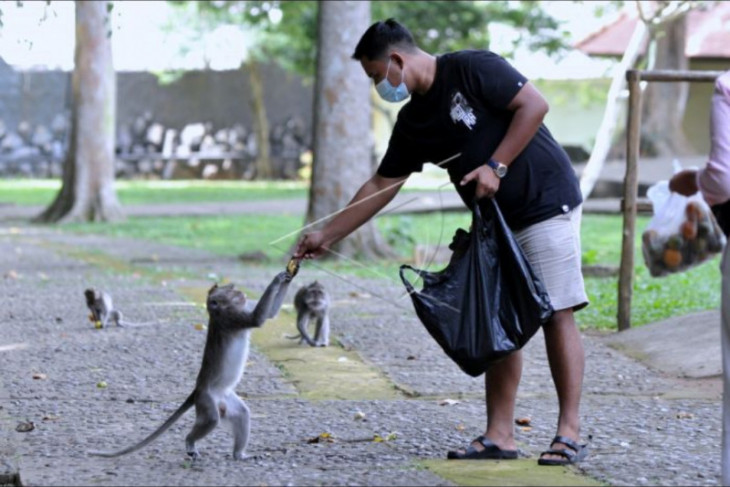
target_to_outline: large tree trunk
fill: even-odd
[[[695,152],[684,132],[682,126],[689,89],[689,82],[655,82],[648,84],[643,96],[642,121],[642,146],[644,151],[656,156],[679,156],[691,154]],[[689,70],[689,63],[685,54],[686,34],[686,14],[663,25],[655,37],[656,49],[655,62],[648,68],[656,70]]]
[[[43,222],[91,221],[110,221],[119,219],[123,217],[114,186],[114,152],[116,109],[116,80],[112,60],[111,44],[109,34],[107,1],[76,1],[76,31],[75,64],[72,79],[73,100],[70,136],[70,145],[64,164],[62,187],[54,202],[35,220]]]
[[[307,218],[308,222],[316,221],[333,214],[348,203],[362,183],[371,177],[374,170],[372,158],[371,113],[369,97],[370,82],[359,64],[350,58],[352,52],[362,34],[370,24],[370,1],[324,1],[319,3],[318,21],[317,68],[316,73],[314,111],[314,157]],[[371,220],[338,244],[333,250],[347,256],[377,257],[392,254]]]
[[[260,180],[271,179],[274,174],[271,162],[270,152],[269,127],[267,114],[264,101],[264,88],[258,62],[252,58],[245,65],[248,71],[251,90],[251,106],[253,114],[255,135],[257,144],[257,156],[255,164],[256,171],[255,175],[255,179]]]

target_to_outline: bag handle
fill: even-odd
[[[409,280],[405,276],[404,270],[409,269],[420,275],[419,270],[407,264],[402,264],[399,269],[399,275],[409,294],[416,292],[413,286]]]

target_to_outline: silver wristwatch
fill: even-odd
[[[508,167],[504,164],[500,162],[494,161],[493,159],[489,159],[489,160],[486,164],[493,169],[494,173],[501,179],[507,174]]]

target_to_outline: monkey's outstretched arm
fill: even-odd
[[[276,294],[271,305],[269,314],[267,318],[274,318],[278,313],[282,305],[288,290],[289,285],[293,277],[289,273],[276,293]]]
[[[272,280],[257,303],[252,313],[251,327],[258,327],[262,326],[266,319],[274,317],[282,305],[288,287],[291,282],[292,276],[285,271],[282,271]]]

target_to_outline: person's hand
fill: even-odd
[[[694,194],[698,191],[697,180],[697,171],[692,169],[686,169],[688,170],[683,170],[675,174],[669,181],[669,187],[670,191],[678,193],[685,196],[690,196]]]
[[[309,259],[317,257],[323,254],[327,250],[324,246],[324,234],[320,231],[315,231],[304,235],[297,244],[294,254],[294,258],[299,259]]]
[[[500,179],[489,166],[483,164],[469,173],[461,180],[460,185],[464,186],[472,181],[476,181],[475,197],[478,199],[485,197],[493,198],[499,188]]]

